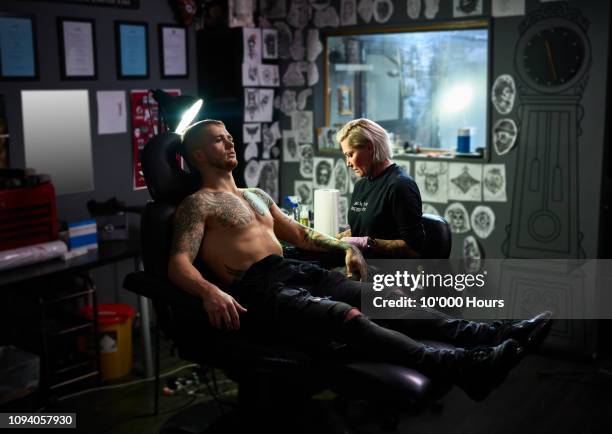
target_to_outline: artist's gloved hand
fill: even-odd
[[[362,252],[363,252],[367,251],[370,247],[371,245],[371,241],[370,237],[365,236],[363,237],[345,237],[341,238],[341,241],[345,242],[359,248]]]

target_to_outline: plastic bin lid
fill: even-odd
[[[97,304],[98,318],[98,323],[102,325],[114,324],[124,322],[131,318],[133,318],[135,314],[135,310],[130,305],[122,304]],[[81,309],[81,314],[88,318],[89,320],[93,320],[93,307],[90,305]]]

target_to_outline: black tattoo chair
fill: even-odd
[[[340,397],[335,402],[341,404],[354,399],[362,399],[378,403],[378,410],[368,407],[371,412],[384,416],[383,422],[392,427],[398,422],[394,409],[422,409],[437,401],[451,386],[436,384],[424,375],[414,370],[396,365],[350,359],[340,346],[329,345],[324,348],[277,342],[273,339],[256,339],[215,330],[208,323],[201,300],[172,285],[166,273],[171,241],[171,224],[175,208],[185,196],[197,189],[199,178],[181,170],[176,157],[176,149],[181,139],[174,133],[164,133],[155,137],[146,145],[142,157],[144,173],[153,201],[148,203],[142,218],[141,228],[144,271],[129,274],[124,281],[124,288],[151,299],[155,308],[158,327],[172,342],[181,358],[202,365],[219,368],[239,385],[237,410],[220,417],[213,425],[207,428],[209,432],[229,432],[228,425],[241,432],[258,424],[263,424],[268,432],[280,428],[287,432],[326,432],[311,425],[315,422],[321,423],[325,418],[306,411],[314,401],[310,398],[318,392],[331,389]],[[207,426],[201,411],[191,409],[171,418],[161,432],[200,432]],[[444,243],[430,254],[447,255],[450,251],[450,237],[447,226],[442,219],[426,217],[427,233]],[[327,419],[328,425],[344,432],[336,423],[342,419]],[[159,376],[159,360],[157,351],[156,372]],[[160,389],[157,381],[156,400]],[[329,410],[326,415],[338,414]]]

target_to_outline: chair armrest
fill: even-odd
[[[143,271],[129,273],[125,278],[123,284],[124,288],[139,295],[149,298],[154,301],[160,301],[165,304],[196,311],[202,313],[203,311],[201,299],[179,288],[167,279],[162,278],[155,276]]]

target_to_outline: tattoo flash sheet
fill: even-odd
[[[260,160],[260,169],[257,187],[268,193],[275,202],[279,202],[279,172],[278,170],[279,164],[278,160]]]
[[[383,23],[387,22],[392,15],[394,8],[392,0],[374,0],[373,12],[374,18],[378,23]]]
[[[247,143],[247,145],[244,152],[244,161],[248,161],[252,159],[257,159],[259,155],[259,149],[257,143]]]
[[[483,254],[479,243],[474,237],[470,235],[465,238],[463,244],[463,251],[464,263],[466,272],[471,273],[475,273],[481,270]]]
[[[243,47],[244,51],[243,56],[243,62],[246,63],[250,62],[253,63],[261,63],[262,56],[261,53],[262,48],[261,39],[261,30],[258,28],[243,28]]]
[[[315,11],[313,23],[317,28],[330,27],[338,27],[340,22],[336,9],[332,5],[324,9],[316,10]]]
[[[494,125],[492,131],[492,138],[495,150],[498,155],[503,155],[508,153],[515,145],[518,134],[518,129],[514,120],[508,118],[498,119]]]
[[[273,24],[278,33],[278,57],[284,59],[288,59],[290,56],[289,49],[291,45],[292,39],[292,33],[290,28],[284,21],[278,21]]]
[[[498,202],[506,202],[507,200],[506,187],[507,181],[506,177],[505,164],[489,164],[483,166],[483,197],[485,201]]]
[[[424,0],[425,7],[424,14],[427,19],[431,19],[435,18],[439,11],[440,1],[441,0]]]
[[[313,92],[311,88],[309,88],[301,91],[298,95],[297,104],[298,110],[302,111],[306,109],[307,103],[309,97],[312,96],[312,92]]]
[[[333,183],[335,189],[339,190],[340,194],[343,195],[348,193],[349,183],[349,175],[347,169],[346,162],[342,159],[337,159],[334,165],[333,173],[334,185]]]
[[[453,17],[464,17],[469,16],[482,15],[482,0],[453,0]]]
[[[349,199],[345,196],[341,196],[340,195],[338,204],[339,208],[339,224],[342,225],[346,225],[348,221],[347,219],[348,213],[349,203]]]
[[[280,109],[285,116],[290,116],[292,112],[297,111],[297,91],[293,90],[284,90],[281,97]]]
[[[414,20],[418,19],[420,15],[421,11],[421,0],[407,0],[407,13],[408,17]]]
[[[410,175],[411,173],[411,168],[410,170],[411,163],[410,161],[396,160],[395,163],[398,167],[399,166],[406,175]]]
[[[322,188],[333,188],[334,182],[333,176],[334,174],[333,170],[334,164],[333,158],[314,157],[314,173],[313,184],[315,189]]]
[[[313,148],[311,144],[300,144],[299,147],[300,164],[299,169],[300,175],[305,178],[312,179],[314,172],[314,153]]]
[[[447,207],[445,212],[444,217],[448,222],[452,233],[467,233],[470,229],[469,215],[464,205],[460,203],[456,202],[451,204]]]
[[[229,0],[228,5],[229,27],[252,27],[254,24],[253,20],[254,2],[256,0]]]
[[[278,59],[278,31],[275,29],[266,28],[262,29],[263,55],[262,54],[263,59]]]
[[[296,132],[292,130],[283,130],[282,135],[283,144],[282,145],[282,158],[283,162],[299,162],[300,160],[298,145],[297,136]]]
[[[514,107],[515,97],[517,92],[515,82],[512,76],[507,74],[504,74],[497,77],[493,85],[491,94],[492,102],[497,112],[502,115],[506,115],[510,113]]]
[[[261,86],[270,87],[278,87],[280,84],[279,73],[279,69],[278,65],[270,65],[264,64],[259,66],[259,82]]]
[[[482,201],[482,166],[478,164],[449,163],[449,175],[448,196],[449,200],[470,201]]]
[[[438,203],[448,203],[448,163],[444,162],[415,161],[415,180],[420,190],[423,201]]]
[[[244,122],[272,122],[273,109],[274,89],[245,88],[244,93],[245,104],[244,111]]]
[[[357,11],[362,20],[367,23],[370,23],[373,15],[374,0],[360,0],[357,7]]]
[[[313,111],[296,111],[291,114],[292,124],[292,129],[297,132],[298,142],[303,143],[312,143],[313,139]]]
[[[313,184],[311,181],[296,180],[294,183],[294,195],[298,197],[301,204],[312,204],[313,196]]]
[[[266,124],[263,125],[262,129],[263,151],[262,155],[264,159],[269,159],[272,151],[277,142],[281,137],[278,121],[270,125]],[[278,149],[274,157],[276,158],[279,152]]]
[[[472,229],[477,236],[483,239],[487,238],[491,234],[495,227],[495,215],[492,210],[489,206],[481,205],[477,205],[474,209],[471,216],[471,221]]]
[[[242,64],[242,86],[260,86],[260,67],[263,66],[256,62],[249,61]]]
[[[353,25],[357,25],[357,11],[356,0],[341,0],[340,7],[341,26]]]
[[[259,161],[253,159],[248,162],[245,167],[244,172],[244,177],[247,187],[252,188],[256,187],[258,183],[261,168],[260,167]]]
[[[257,123],[244,123],[243,126],[243,141],[246,143],[256,143],[261,142],[261,124]]]

